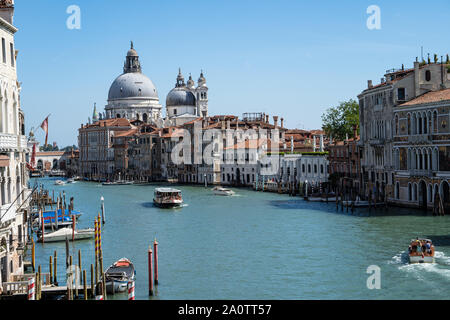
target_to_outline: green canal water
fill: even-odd
[[[147,249],[156,237],[159,243],[159,284],[153,299],[450,299],[450,217],[434,217],[421,211],[393,208],[387,211],[360,209],[352,213],[337,211],[334,204],[306,202],[297,197],[235,189],[236,196],[228,197],[214,196],[211,189],[198,186],[180,186],[186,206],[179,209],[159,209],[152,205],[154,185],[103,186],[92,182],[79,182],[57,187],[51,177],[37,180],[54,193],[65,191],[67,199],[75,197],[75,209],[83,212],[78,228],[93,227],[95,216],[99,213],[101,196],[105,197],[106,217],[102,237],[105,268],[118,259],[127,256],[136,266],[136,299],[148,299]],[[431,238],[436,245],[436,264],[409,265],[406,251],[410,240],[416,236]],[[47,243],[36,246],[36,263],[42,265],[43,272],[47,272],[49,257],[56,249],[58,253],[58,276],[61,283],[65,278],[64,262],[65,243]],[[94,259],[94,241],[70,242],[71,254],[75,257],[81,249],[83,268],[89,271]],[[367,285],[367,268],[373,264],[381,268],[381,289],[368,290]],[[112,299],[126,299],[126,294],[116,294]]]

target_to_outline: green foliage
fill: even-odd
[[[59,150],[61,151],[65,151],[63,152],[74,150],[74,151],[79,149],[78,148],[76,145],[71,145],[73,146],[67,146],[61,149]]]
[[[322,127],[326,134],[338,140],[344,140],[348,134],[349,139],[350,138],[354,137],[354,126],[359,127],[359,104],[355,100],[351,99],[345,102],[341,102],[338,107],[332,107],[326,110],[326,112],[322,116]],[[358,133],[359,135],[359,128]]]
[[[59,147],[57,146],[53,147],[53,145],[49,144],[47,144],[47,145],[39,147],[39,150],[42,151],[46,152],[51,151],[59,151]]]

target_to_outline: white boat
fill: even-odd
[[[180,190],[172,188],[156,188],[154,192],[154,197],[153,201],[156,206],[163,208],[170,208],[182,206],[183,202]]]
[[[230,189],[225,188],[218,186],[213,188],[213,191],[215,195],[230,196],[235,194],[235,192]]]
[[[359,200],[354,201],[346,200],[342,201],[344,206],[349,206],[350,208],[353,204],[353,207],[369,207],[369,203],[368,201],[364,201],[357,199]]]
[[[427,239],[418,239],[412,240],[408,249],[409,259],[410,264],[419,263],[435,263],[435,249],[433,244],[431,240]]]
[[[57,185],[65,185],[65,182],[61,180],[56,180],[54,184]]]
[[[128,282],[135,279],[135,271],[134,266],[131,261],[126,258],[121,258],[110,266],[105,272],[106,286],[106,291],[109,293],[118,292],[122,292],[126,291]]]
[[[65,241],[67,237],[68,241],[72,241],[72,237],[74,237],[74,240],[78,240],[94,238],[95,230],[91,228],[85,229],[79,229],[74,231],[74,233],[72,232],[72,228],[63,228],[53,232],[44,234],[44,242],[54,242]],[[42,234],[38,239],[39,242],[42,242]]]
[[[321,202],[322,200],[322,198],[320,197],[314,197],[310,196],[306,198],[308,199],[307,200],[311,202]]]
[[[75,181],[75,179],[74,178],[70,178],[68,179],[67,179],[66,183],[74,183]]]
[[[117,180],[119,181],[109,182],[103,182],[102,185],[104,186],[121,185],[130,185],[134,183],[131,181]]]

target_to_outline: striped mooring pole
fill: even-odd
[[[134,294],[135,288],[134,281],[129,281],[127,286],[128,288],[128,300],[135,300],[135,292]]]
[[[31,276],[28,280],[28,300],[35,300],[35,279],[32,277]]]

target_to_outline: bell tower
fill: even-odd
[[[0,17],[2,18],[12,25],[13,25],[14,7],[14,0],[0,0]]]
[[[200,76],[198,80],[198,85],[196,89],[197,101],[197,115],[200,117],[207,117],[208,115],[208,88],[206,84],[206,80],[204,76],[203,72],[202,70]]]

